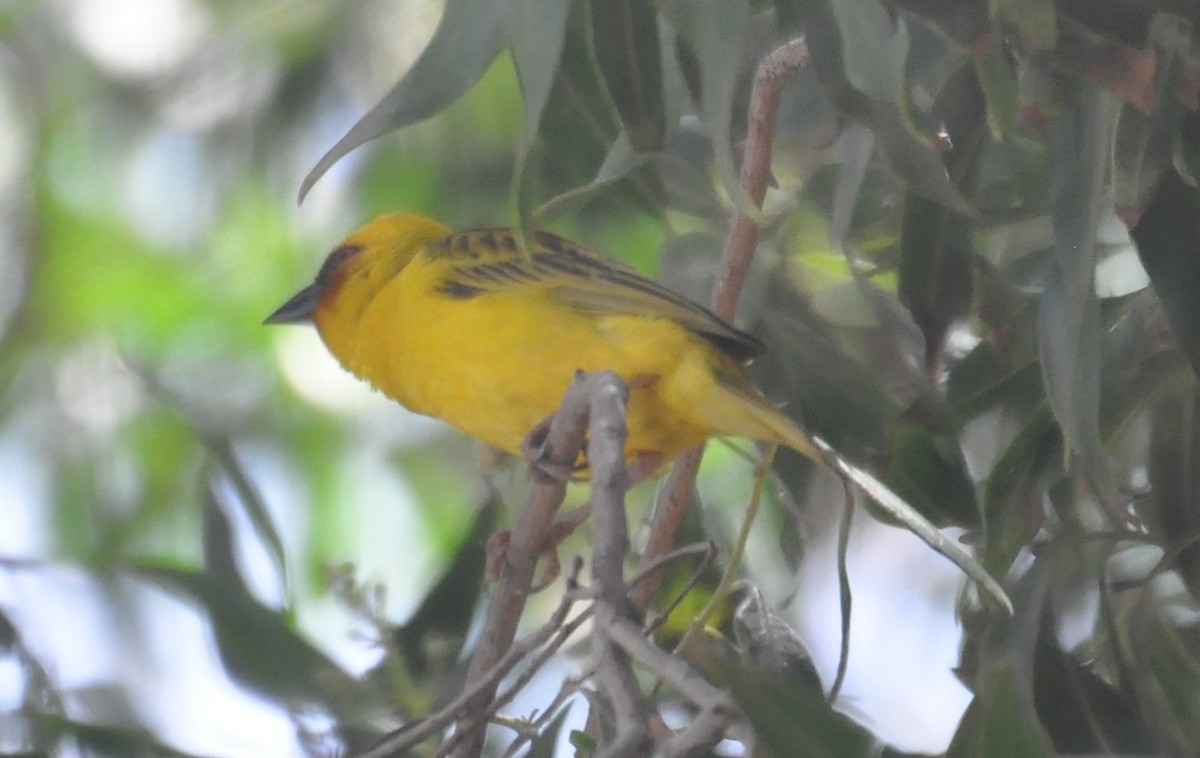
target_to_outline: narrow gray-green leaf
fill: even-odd
[[[946,537],[928,520],[871,474],[846,460],[835,450],[820,438],[812,437],[814,443],[837,472],[857,485],[887,514],[898,521],[906,528],[960,568],[978,585],[982,595],[993,601],[996,606],[1011,615],[1013,611],[1013,606],[1003,588],[961,544]]]
[[[1048,409],[1043,405],[1025,424],[1022,430],[998,458],[985,483],[982,506],[985,536],[982,558],[986,569],[998,576],[1006,575],[1023,547],[1031,542],[1044,522],[1044,495],[1052,475],[1061,475],[1061,457],[1053,454],[1061,449],[1061,437]]]
[[[1172,173],[1167,176],[1131,234],[1137,246],[1139,257],[1148,274],[1164,310],[1173,335],[1189,361],[1194,372],[1200,374],[1200,290],[1200,193]]]
[[[627,176],[650,160],[653,156],[648,154],[638,153],[633,150],[626,135],[622,133],[614,142],[592,181],[585,185],[573,188],[546,201],[533,212],[531,217],[535,226],[543,224],[549,219],[562,214],[583,204],[601,189]]]
[[[1056,152],[1061,183],[1057,188],[1052,217],[1055,236],[1051,261],[1045,281],[1039,317],[1039,351],[1048,400],[1062,429],[1067,459],[1077,459],[1103,499],[1107,500],[1107,467],[1100,444],[1099,427],[1100,368],[1100,308],[1094,289],[1096,254],[1096,234],[1102,204],[1106,202],[1104,183],[1112,137],[1116,99],[1093,85],[1080,84],[1079,96],[1066,108],[1058,125]]]
[[[513,11],[505,17],[504,22],[522,95],[525,121],[523,139],[527,141],[532,139],[536,133],[541,116],[549,97],[557,72],[571,6],[570,0],[509,0]]]
[[[541,117],[549,98],[558,71],[560,55],[563,47],[571,4],[570,0],[509,0],[513,10],[505,18],[505,28],[521,91],[524,109],[524,126],[515,157],[512,182],[512,194],[517,204],[517,221],[523,240],[529,232],[532,201],[532,191],[525,181],[525,173],[531,149],[539,128]]]
[[[205,437],[204,441],[216,462],[228,478],[238,497],[238,503],[244,511],[264,549],[278,572],[279,585],[284,589],[284,605],[290,608],[292,600],[286,555],[282,539],[258,491],[249,478],[226,438]]]
[[[736,198],[738,207],[749,208],[749,201],[741,187],[732,149],[731,125],[735,95],[741,69],[744,42],[749,23],[749,3],[745,0],[722,0],[718,2],[690,2],[674,0],[659,4],[679,33],[698,54],[697,61],[700,71],[700,107],[706,130],[712,140],[715,164],[722,182],[730,196]]]
[[[909,193],[905,198],[901,232],[898,296],[920,328],[925,341],[926,368],[932,376],[937,368],[946,331],[954,321],[965,316],[972,302],[972,227],[970,219],[915,193]]]
[[[845,74],[851,86],[875,100],[889,102],[900,97],[910,37],[903,16],[895,15],[878,0],[842,0],[831,4],[839,28],[843,45]]]
[[[841,169],[839,170],[830,211],[829,232],[830,242],[839,249],[849,235],[857,202],[861,195],[863,184],[875,149],[876,141],[873,132],[863,125],[855,123],[847,126],[840,136],[837,147]]]
[[[650,0],[590,0],[592,39],[597,64],[633,149],[640,152],[655,151],[661,148],[666,130],[666,113],[663,92],[663,77],[657,13]]]
[[[974,52],[974,62],[975,74],[986,101],[988,127],[993,139],[999,142],[1007,139],[1015,128],[1020,104],[1020,94],[1017,73],[1009,59],[1002,35],[990,35]]]
[[[456,100],[478,81],[501,50],[505,41],[505,19],[511,12],[511,3],[499,0],[480,3],[473,0],[447,0],[443,17],[431,41],[411,68],[392,89],[325,154],[303,180],[299,193],[300,202],[319,178],[337,161],[356,148],[386,133],[430,117]]]

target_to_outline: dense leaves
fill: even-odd
[[[315,755],[362,748],[399,724],[415,724],[458,693],[483,585],[486,540],[522,495],[514,464],[481,468],[468,444],[355,394],[298,334],[265,336],[257,321],[366,210],[406,207],[453,223],[549,224],[628,260],[703,302],[732,213],[750,213],[762,231],[739,319],[772,347],[752,368],[766,394],[849,458],[873,472],[978,559],[1015,599],[1012,619],[984,607],[973,584],[961,590],[961,678],[974,697],[946,750],[957,756],[1117,751],[1200,755],[1200,443],[1197,374],[1200,369],[1200,14],[1184,3],[896,0],[731,1],[447,0],[436,21],[403,4],[348,3],[257,15],[220,2],[163,3],[199,15],[148,64],[100,33],[125,18],[82,0],[68,20],[33,3],[0,12],[0,128],[14,158],[0,166],[0,191],[17,218],[6,233],[0,318],[0,506],[11,529],[0,537],[0,660],[18,673],[17,707],[0,714],[15,751],[40,755],[70,744],[92,753],[238,754],[237,748],[193,740],[154,709],[147,679],[105,679],[108,711],[59,672],[65,655],[52,630],[74,624],[116,630],[126,656],[164,598],[205,622],[221,674],[288,715],[293,753]],[[713,630],[714,665],[701,669],[744,712],[746,729],[730,734],[775,754],[868,755],[878,734],[829,707],[803,659],[798,615],[763,606]],[[756,596],[782,606],[811,557],[798,520],[818,523],[811,540],[832,539],[843,499],[808,464],[783,454],[764,517],[777,527],[743,571]],[[785,90],[766,203],[753,209],[739,182],[754,66],[779,43],[803,33],[813,61]],[[534,756],[597,743],[579,713],[606,708],[571,682],[587,652],[564,647],[554,677],[564,696],[511,708]],[[745,502],[746,464],[713,449],[690,528],[727,543],[729,513]],[[683,562],[659,596],[679,600],[659,640],[675,640],[715,587],[711,566]],[[88,589],[90,620],[42,615],[74,586]],[[655,702],[687,711],[687,694],[666,690]],[[297,185],[307,205],[289,210]]]

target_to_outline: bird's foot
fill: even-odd
[[[552,462],[547,459],[546,442],[554,415],[552,414],[537,424],[521,442],[521,451],[523,456],[529,463],[532,476],[538,481],[554,483],[569,482],[575,472],[573,465]]]

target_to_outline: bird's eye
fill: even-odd
[[[355,244],[343,244],[330,253],[321,267],[316,278],[317,283],[323,285],[331,284],[344,264],[355,255],[362,251],[363,246]]]

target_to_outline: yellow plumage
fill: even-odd
[[[735,435],[783,444],[819,460],[808,438],[795,424],[764,401],[742,365],[765,347],[705,309],[618,263],[596,255],[552,234],[536,233],[528,259],[521,257],[511,229],[486,229],[457,233],[430,219],[408,213],[382,216],[351,235],[330,255],[315,282],[270,316],[268,324],[312,319],[325,343],[343,366],[413,411],[433,416],[496,447],[518,454],[525,434],[557,408],[576,371],[613,370],[629,384],[627,461],[645,475],[713,435]]]

